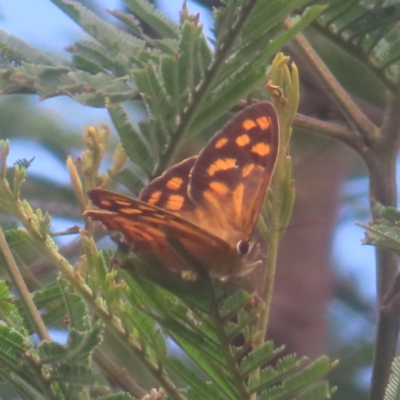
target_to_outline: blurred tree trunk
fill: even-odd
[[[334,144],[312,159],[308,159],[294,170],[296,197],[292,219],[280,245],[275,285],[272,304],[270,326],[268,334],[277,345],[285,345],[287,352],[296,352],[298,356],[304,355],[314,358],[326,352],[327,310],[332,291],[333,279],[330,264],[331,241],[338,208],[340,185],[346,173],[350,152],[342,145]]]

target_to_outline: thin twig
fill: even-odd
[[[56,267],[47,257],[43,257],[29,265],[29,272],[30,270],[35,278],[40,280],[44,277],[53,272],[56,271]],[[82,250],[82,246],[81,239],[79,238],[59,248],[59,254],[67,259],[72,259],[79,256]],[[93,237],[96,242],[100,240],[105,236],[107,232],[104,227],[97,223],[94,227]]]
[[[400,125],[400,105],[397,100],[390,96],[385,111],[380,137],[372,143],[367,152],[362,155],[368,167],[370,180],[369,195],[371,200],[371,208],[373,212],[373,205],[372,201],[376,201],[386,206],[391,206],[396,207],[397,203],[397,191],[396,164],[400,138],[398,132],[398,128]],[[387,293],[397,272],[397,263],[396,258],[393,253],[377,247],[376,251],[377,265],[377,283],[379,306],[383,306],[383,300]],[[373,220],[376,221],[376,215],[373,214]]]
[[[370,399],[379,400],[383,398],[390,373],[391,364],[396,354],[397,344],[400,326],[399,310],[393,304],[399,305],[398,296],[399,298],[397,271],[397,257],[393,252],[377,247],[376,252],[377,280],[378,301],[380,311],[377,326],[376,343],[372,373]],[[386,206],[391,206],[395,207],[397,203],[396,168],[397,155],[399,146],[400,104],[394,97],[390,95],[387,105],[381,129],[381,140],[375,142],[369,153],[364,158],[369,168],[370,180],[370,198],[377,201]],[[373,214],[374,222],[378,216]],[[397,293],[393,290],[397,288]]]
[[[400,116],[400,105],[399,100],[390,94],[388,94],[383,120],[381,128],[381,133],[383,137],[386,142],[391,142],[397,148],[400,140],[399,136]]]
[[[378,133],[378,129],[360,109],[349,95],[339,83],[314,50],[302,34],[297,34],[294,40],[298,46],[302,54],[309,62],[310,68],[314,69],[316,78],[318,77],[321,86],[328,94],[338,106],[347,119],[361,135],[365,141],[366,145],[372,142],[376,137]],[[291,25],[291,24],[288,18],[284,22],[288,29]]]
[[[128,371],[116,363],[114,361],[112,357],[100,348],[95,348],[93,355],[93,360],[99,367],[104,373],[107,378],[110,379],[120,387],[136,398],[138,399],[143,397],[148,392],[140,386],[128,372]]]
[[[302,114],[296,114],[295,119],[294,117],[293,127],[315,133],[324,135],[337,140],[341,141],[361,154],[362,150],[363,152],[364,144],[361,138],[355,132],[343,125],[335,123],[322,121]]]
[[[26,316],[31,322],[36,332],[41,340],[50,341],[50,336],[30,293],[24,281],[7,243],[1,228],[0,229],[0,253],[3,255],[8,272],[14,284],[14,285],[20,296],[22,303],[26,310]]]

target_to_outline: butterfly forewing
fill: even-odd
[[[257,221],[266,191],[277,159],[279,143],[279,129],[276,111],[269,102],[260,102],[245,109],[236,115],[222,130],[217,133],[199,155],[192,169],[189,184],[189,196],[197,206],[205,208],[211,218],[210,225],[214,225],[217,231],[222,225],[228,230],[236,231],[235,241],[240,235],[244,239],[249,239]]]

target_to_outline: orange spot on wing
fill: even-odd
[[[138,209],[134,208],[120,208],[118,211],[119,214],[126,215],[133,215],[142,214],[142,211]]]
[[[236,138],[236,144],[241,147],[243,147],[250,143],[250,139],[248,135],[246,134],[242,134],[242,135]]]
[[[114,203],[120,206],[130,206],[130,202],[128,201],[126,201],[118,199],[119,200],[114,200]],[[112,202],[110,202],[111,204],[109,205],[112,205]]]
[[[247,177],[251,172],[254,169],[255,165],[253,164],[249,164],[245,166],[244,167],[242,173],[242,177]]]
[[[157,191],[153,193],[152,193],[147,202],[152,205],[155,205],[161,197],[162,193],[161,191]]]
[[[183,182],[183,179],[179,177],[172,177],[166,184],[166,186],[170,189],[174,190],[178,190],[181,186]]]
[[[223,183],[215,181],[211,182],[210,181],[209,187],[213,190],[219,195],[225,195],[229,190],[229,188]]]
[[[216,142],[214,147],[217,149],[221,148],[227,144],[228,140],[227,138],[222,138],[220,139]]]
[[[265,130],[269,128],[271,124],[271,122],[270,118],[264,116],[256,119],[257,123],[262,130]]]
[[[149,237],[151,234],[151,239],[154,240],[161,239],[165,239],[165,234],[161,231],[158,229],[154,228],[150,226],[146,226],[146,231]],[[143,229],[143,234],[145,233]]]
[[[258,143],[252,147],[251,151],[254,153],[255,153],[260,156],[264,156],[270,153],[271,149],[269,144],[261,142]]]
[[[256,124],[254,120],[248,119],[244,121],[243,120],[242,126],[246,131],[247,129],[247,131],[252,129],[252,128],[256,127]]]
[[[220,203],[215,196],[213,192],[207,190],[203,192],[203,194],[204,198],[213,206],[218,210],[222,209],[221,208]]]
[[[211,166],[207,169],[208,175],[212,176],[218,171],[223,171],[231,169],[235,167],[236,163],[236,159],[226,158],[224,159],[218,159],[210,165]]]
[[[107,208],[111,206],[111,205],[115,203],[112,203],[111,201],[103,199],[100,199],[99,203],[101,207]]]
[[[244,193],[245,187],[241,182],[237,187],[233,193],[233,199],[235,214],[238,217],[240,217],[242,213],[242,206]]]
[[[185,199],[183,196],[179,195],[171,195],[168,200],[167,204],[166,205],[166,209],[172,211],[178,211],[182,208],[185,201]]]

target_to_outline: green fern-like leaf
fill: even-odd
[[[54,302],[56,300],[60,300],[62,296],[62,293],[60,285],[58,281],[53,281],[42,287],[42,288],[35,292],[34,297],[34,301],[36,306],[39,310]]]
[[[51,1],[67,14],[86,31],[107,48],[129,56],[130,60],[141,65],[141,62],[139,57],[141,52],[144,48],[145,42],[131,35],[126,33],[107,23],[98,17],[92,12],[79,3],[71,0],[66,1],[58,0],[53,0]]]
[[[14,329],[7,326],[0,326],[0,368],[10,369],[8,370],[14,371],[18,369],[24,354],[27,351],[31,348],[29,337],[25,336],[25,337],[19,332]]]
[[[374,204],[374,212],[376,216],[376,222],[367,226],[362,225],[365,229],[366,236],[362,244],[368,244],[388,249],[400,254],[400,229],[397,222],[400,220],[400,213],[395,207],[385,207],[378,203]]]
[[[164,356],[157,359],[187,382],[189,398],[212,398],[213,394],[219,398],[244,398],[244,393],[261,393],[262,398],[280,398],[287,395],[301,394],[311,390],[317,397],[326,398],[329,394],[326,384],[319,386],[318,381],[330,370],[330,365],[326,358],[322,358],[314,363],[302,369],[304,359],[298,360],[293,356],[286,356],[276,361],[274,365],[264,366],[278,357],[283,348],[276,349],[270,341],[254,351],[248,350],[244,358],[240,357],[242,347],[248,349],[246,340],[251,340],[251,336],[243,335],[245,342],[241,348],[232,344],[236,334],[232,336],[228,334],[236,329],[237,324],[241,326],[240,330],[249,332],[254,321],[255,307],[251,301],[251,296],[239,290],[231,290],[229,286],[202,281],[182,283],[188,290],[180,289],[177,282],[174,286],[173,281],[183,281],[178,277],[169,280],[158,277],[163,285],[173,291],[174,295],[168,290],[162,288],[137,273],[124,275],[129,288],[127,295],[130,305],[127,309],[132,323],[141,325],[139,314],[146,311],[193,361],[207,377],[206,384],[198,380],[189,368]],[[262,366],[262,371],[257,379],[248,380],[251,373]],[[152,335],[150,330],[142,340],[149,346],[155,346],[149,339]],[[193,299],[202,298],[200,307]],[[140,313],[130,311],[139,307]],[[148,276],[155,278],[151,271]],[[190,304],[190,308],[185,307]]]
[[[64,281],[60,281],[60,286],[63,294],[63,298],[66,309],[69,316],[69,320],[70,326],[80,332],[84,332],[90,329],[91,327],[90,321],[86,304],[81,297],[76,294],[70,292],[68,287]]]
[[[189,399],[194,397],[192,396],[201,396],[199,398],[206,400],[213,400],[219,396],[223,397],[223,393],[217,385],[204,382],[204,380],[200,379],[197,374],[187,368],[183,363],[178,360],[169,360],[168,365],[169,368],[189,385],[188,394]]]
[[[171,103],[167,101],[167,95],[159,74],[158,68],[153,63],[149,63],[146,67],[147,68],[140,71],[134,71],[133,74],[137,86],[140,92],[148,94],[144,99],[149,113],[149,117],[153,124],[155,124],[159,131],[156,138],[158,143],[162,146],[166,144],[169,136],[171,134],[174,123],[174,110]]]
[[[113,51],[98,43],[91,41],[77,41],[70,50],[73,55],[74,64],[77,68],[82,69],[91,73],[94,74],[102,72],[112,71],[113,75],[117,77],[122,77],[127,75],[129,69],[132,65],[124,54]]]
[[[294,395],[297,393],[305,391],[315,382],[323,377],[329,372],[331,365],[328,359],[323,356],[296,374],[287,378],[288,379],[283,380],[282,384],[266,390],[259,396],[259,400],[274,400],[283,399]],[[329,392],[325,395],[329,395]]]
[[[70,72],[69,77],[74,80],[75,84],[79,87],[85,87],[85,90],[78,90],[74,96],[77,100],[84,104],[88,104],[99,107],[105,107],[105,97],[107,97],[111,103],[117,103],[134,98],[137,93],[135,86],[127,83],[127,77],[115,78],[109,74],[101,73],[94,75],[82,71]]]
[[[0,31],[0,54],[3,59],[9,63],[15,62],[20,63],[23,61],[36,64],[50,65],[54,65],[54,59],[52,59],[39,50],[29,45],[20,39],[1,30]]]
[[[316,4],[327,5],[326,9],[313,24],[318,31],[348,52],[351,56],[356,57],[365,63],[376,75],[393,93],[397,93],[400,75],[399,61],[400,55],[400,49],[398,37],[398,30],[400,22],[400,4],[397,0],[384,5],[378,0],[367,2],[337,0],[319,1],[314,0],[306,5]]]
[[[159,49],[160,50],[164,53],[172,56],[177,53],[179,44],[178,40],[174,39],[169,39],[165,38],[167,39],[161,39],[155,40],[153,41],[155,48]]]
[[[322,381],[314,385],[308,389],[306,390],[298,396],[297,395],[297,400],[321,400],[329,398],[331,398],[331,394],[335,391],[335,388],[331,389],[326,381]]]
[[[250,372],[264,364],[283,351],[283,347],[275,349],[272,342],[265,342],[262,346],[251,352],[243,359],[240,367],[243,374],[249,374]]]
[[[6,283],[2,280],[0,280],[0,311],[1,319],[5,320],[10,321],[15,328],[21,330],[23,333],[23,319],[19,313],[18,309],[14,303],[14,298],[11,294],[9,289]],[[27,334],[27,332],[24,333]]]
[[[277,384],[288,377],[302,365],[307,360],[304,358],[297,361],[295,355],[290,355],[278,360],[275,366],[269,366],[264,368],[261,373],[259,378],[253,379],[249,382],[249,388],[251,392],[259,392],[263,391],[269,387]]]
[[[5,380],[11,383],[15,389],[20,395],[23,398],[31,399],[36,400],[46,400],[45,395],[41,394],[39,390],[32,385],[27,382],[27,381],[17,374],[12,372],[5,372],[0,369],[0,376]]]
[[[123,106],[122,105],[112,106],[111,104],[108,108],[109,114],[118,133],[124,150],[133,163],[136,163],[149,177],[154,167],[154,163],[158,160],[146,138],[138,131],[134,127],[130,121],[128,116]]]
[[[391,365],[392,372],[390,376],[388,384],[386,388],[384,400],[396,400],[400,398],[400,357],[396,357],[393,361],[392,366]]]
[[[142,343],[146,343],[157,356],[157,360],[164,360],[167,354],[167,348],[165,338],[162,333],[156,325],[153,319],[146,315],[142,312],[134,308],[130,307],[125,307],[125,315],[124,319],[125,323],[129,321],[132,326],[136,329],[139,338]]]
[[[61,362],[68,358],[68,354],[66,348],[58,343],[52,342],[44,342],[39,345],[38,350],[38,354],[40,358],[41,363],[45,364],[55,362]]]
[[[8,230],[5,232],[5,236],[8,244],[10,248],[11,248],[15,247],[24,243],[24,239],[23,238],[18,230],[12,229],[13,230]]]
[[[102,342],[102,333],[103,327],[101,323],[97,323],[91,328],[84,332],[80,332],[75,329],[69,329],[69,338],[67,346],[67,351],[69,360],[74,360],[89,365],[90,357],[93,350],[96,347]]]
[[[125,3],[133,13],[148,24],[163,37],[175,39],[178,38],[178,26],[153,7],[154,6],[145,0],[124,0]]]
[[[92,386],[96,380],[95,375],[93,371],[90,367],[80,364],[64,364],[55,367],[50,374],[50,378],[52,381],[75,386]]]

